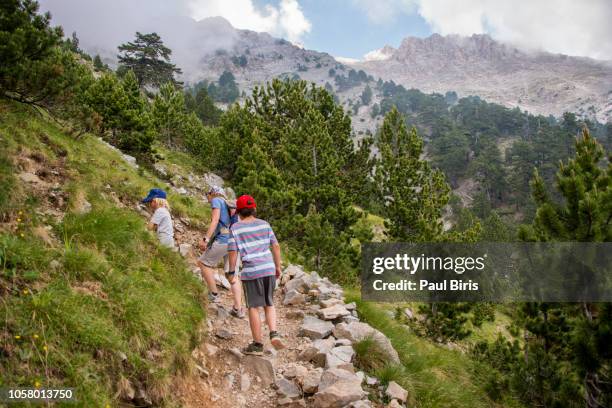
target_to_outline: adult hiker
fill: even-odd
[[[148,229],[156,231],[157,236],[161,245],[174,249],[175,248],[173,222],[169,209],[169,205],[167,200],[167,196],[164,190],[155,188],[150,190],[148,194],[141,202],[147,204],[154,212],[148,224]]]
[[[274,233],[269,223],[256,217],[256,203],[252,196],[244,195],[238,198],[236,205],[239,221],[231,226],[228,244],[230,270],[228,274],[233,282],[238,280],[234,272],[239,253],[242,263],[242,268],[240,278],[244,289],[245,299],[253,341],[242,351],[246,354],[263,355],[263,338],[259,310],[263,307],[272,345],[277,349],[283,348],[284,345],[276,328],[276,313],[273,301],[273,295],[276,284],[276,279],[280,277],[281,271],[281,250]]]
[[[214,276],[216,267],[223,258],[224,262],[224,270],[227,274],[229,270],[229,264],[227,254],[227,245],[230,233],[229,229],[232,222],[232,218],[231,211],[225,197],[224,190],[220,187],[216,186],[212,186],[206,196],[212,208],[210,225],[204,237],[200,242],[200,248],[204,251],[198,260],[198,264],[202,271],[203,276],[208,288],[208,297],[210,301],[214,302],[218,301],[218,295],[217,288]],[[242,307],[241,288],[241,284],[239,280],[234,280],[230,283],[234,304],[230,313],[233,317],[244,318],[244,313]]]

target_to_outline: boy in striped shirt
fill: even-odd
[[[263,355],[263,342],[259,308],[264,307],[266,322],[270,331],[270,341],[277,350],[284,347],[280,336],[276,330],[276,312],[273,303],[273,295],[276,284],[276,279],[280,277],[281,271],[281,256],[280,247],[272,229],[267,222],[256,217],[256,203],[252,196],[242,195],[236,202],[236,207],[240,220],[232,225],[228,242],[229,266],[229,279],[232,283],[235,278],[235,268],[238,251],[240,254],[242,265],[241,277],[253,340],[243,351],[246,354]]]

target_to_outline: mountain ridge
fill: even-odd
[[[434,34],[426,38],[407,37],[385,60],[365,60],[350,65],[356,69],[363,69],[369,73],[411,88],[417,88],[424,92],[437,92],[456,91],[460,96],[477,95],[485,99],[510,107],[517,107],[538,114],[559,116],[565,111],[571,111],[606,122],[612,117],[612,62],[600,61],[584,57],[574,57],[540,51],[526,51],[496,41],[486,34],[475,34],[468,38],[455,35],[445,36]]]

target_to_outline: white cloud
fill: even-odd
[[[373,50],[367,53],[363,56],[364,61],[381,61],[389,59],[392,55],[394,51],[394,49],[390,47],[384,47],[382,48]]]
[[[348,57],[334,56],[335,60],[336,60],[341,63],[349,65],[352,64],[359,62],[359,59],[352,58]]]
[[[258,8],[254,5],[252,0],[190,0],[189,5],[192,17],[198,20],[208,17],[221,16],[227,19],[231,24],[237,28],[268,32],[273,35],[284,37],[293,42],[299,42],[304,34],[310,32],[311,24],[304,15],[297,0],[281,0],[278,7],[267,5],[262,8]]]
[[[409,14],[414,12],[415,0],[352,0],[353,4],[358,8],[364,12],[372,23],[379,24],[392,23],[400,13]]]
[[[566,0],[521,0],[509,1],[487,0],[419,0],[418,12],[430,25],[434,31],[444,35],[451,34],[470,35],[474,33],[487,33],[497,40],[511,43],[524,48],[541,49],[551,52],[585,56],[601,59],[612,59],[612,24],[612,3],[608,0],[590,0],[586,1]]]

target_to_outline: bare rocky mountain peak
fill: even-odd
[[[362,69],[376,77],[380,77],[384,80],[391,80],[408,88],[417,88],[424,92],[439,92],[456,91],[460,96],[477,95],[491,102],[495,102],[510,107],[518,107],[536,114],[560,116],[564,111],[570,111],[605,122],[612,118],[612,64],[609,62],[532,50],[524,50],[497,41],[485,34],[475,34],[469,37],[454,35],[444,36],[434,34],[426,38],[407,37],[387,59],[368,59],[350,65],[356,69]]]

